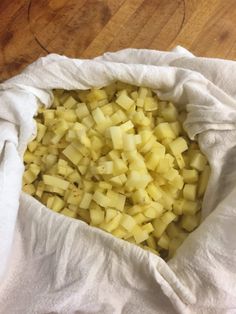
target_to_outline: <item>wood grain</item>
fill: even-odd
[[[71,57],[89,58],[94,57],[108,51],[114,51],[128,47],[167,50],[177,45],[181,45],[192,51],[195,55],[210,57],[236,59],[236,4],[234,0],[119,0],[0,0],[0,82],[20,72],[24,67],[40,57],[52,53],[64,54]]]

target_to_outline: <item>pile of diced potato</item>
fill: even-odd
[[[24,156],[25,168],[23,179],[23,190],[35,197],[52,210],[70,217],[80,219],[117,237],[139,245],[165,258],[170,258],[189,233],[199,225],[201,204],[208,180],[210,170],[205,157],[201,152],[197,143],[190,140],[182,127],[182,123],[186,116],[186,112],[179,112],[173,103],[161,101],[149,88],[132,86],[121,82],[116,82],[107,87],[82,91],[54,90],[54,103],[50,109],[40,107],[36,118],[37,128],[37,137],[28,146]]]

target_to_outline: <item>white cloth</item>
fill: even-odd
[[[90,60],[71,59],[53,54],[40,59],[25,69],[23,73],[5,82],[0,85],[0,279],[0,313],[8,314],[83,313],[119,314],[186,313],[236,313],[236,243],[235,239],[236,219],[236,62],[216,59],[198,58],[181,47],[177,47],[173,52],[128,49],[113,53],[107,53],[100,57]],[[33,120],[39,100],[48,106],[53,98],[49,90],[53,88],[76,89],[87,89],[93,86],[102,87],[115,80],[119,80],[137,85],[148,86],[157,91],[160,98],[172,100],[182,107],[187,104],[188,115],[185,126],[191,139],[197,136],[201,147],[209,160],[212,172],[203,204],[203,222],[185,241],[173,259],[166,264],[162,259],[131,244],[113,237],[82,222],[53,213],[31,197],[21,192],[21,177],[23,172],[22,155],[28,142],[35,132]]]

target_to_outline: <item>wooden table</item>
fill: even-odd
[[[177,45],[181,45],[192,51],[195,55],[201,56],[236,59],[236,0],[94,0],[0,0],[0,82],[18,73],[28,64],[40,57],[52,53],[64,54],[71,57],[90,58],[101,54],[107,51],[114,51],[129,47],[167,50]]]

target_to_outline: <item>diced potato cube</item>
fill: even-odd
[[[94,191],[95,185],[96,184],[92,181],[87,180],[83,180],[83,187],[84,191],[89,192],[90,192],[90,193]]]
[[[33,141],[29,143],[28,146],[28,150],[32,153],[35,151],[38,145],[38,142],[37,141]]]
[[[197,152],[193,154],[190,161],[190,166],[195,169],[199,171],[203,171],[206,165],[207,161],[206,157],[202,154],[199,152]]]
[[[130,215],[134,215],[138,213],[142,212],[142,210],[143,210],[141,206],[137,205],[135,205],[127,209],[127,213]]]
[[[25,183],[29,184],[36,180],[36,179],[40,172],[40,167],[38,165],[34,164],[30,164],[28,170],[26,170],[23,176],[23,179]]]
[[[76,110],[76,114],[81,121],[84,117],[91,115],[90,114],[90,113],[86,104],[84,103],[79,103]]]
[[[179,168],[180,169],[182,169],[186,166],[185,161],[182,155],[183,154],[179,154],[175,156],[176,161]]]
[[[42,142],[43,145],[49,145],[51,144],[51,140],[54,135],[54,133],[50,131],[47,131],[43,137],[41,142]]]
[[[169,224],[166,230],[166,232],[169,238],[172,239],[178,237],[178,236],[181,232],[181,231],[180,227],[173,222]]]
[[[150,237],[146,240],[148,247],[154,249],[155,251],[157,247],[156,242],[153,236],[148,236]]]
[[[101,109],[100,108],[96,108],[96,109],[92,111],[92,114],[93,118],[98,125],[104,123],[106,119]]]
[[[116,150],[110,150],[108,154],[108,156],[109,156],[111,160],[115,161],[115,159],[120,158],[120,152]]]
[[[168,211],[166,212],[162,215],[160,219],[161,219],[161,221],[167,225],[171,223],[176,217],[176,215],[172,212]]]
[[[183,191],[183,196],[186,200],[195,201],[197,192],[197,185],[193,184],[185,184]]]
[[[81,207],[79,208],[88,209],[90,204],[92,200],[93,195],[90,193],[85,192],[83,195],[79,206]]]
[[[93,127],[94,123],[95,123],[93,117],[91,115],[87,115],[89,116],[84,117],[81,122],[82,122],[83,125],[87,127],[87,129],[91,129],[89,128]]]
[[[114,110],[112,104],[108,103],[110,104],[107,104],[103,106],[100,108],[105,116],[111,116],[114,112]]]
[[[147,97],[148,93],[148,88],[144,87],[139,87],[138,94],[140,99],[145,99]]]
[[[161,141],[161,142],[164,147],[165,145],[166,150],[170,151],[168,150],[171,150],[169,148],[169,144],[174,141],[173,140],[172,138],[166,138]]]
[[[137,225],[133,228],[132,233],[132,234],[134,238],[136,243],[138,244],[143,242],[148,239],[149,236],[147,232],[142,230],[142,228]]]
[[[100,174],[112,174],[113,172],[113,161],[107,161],[103,162],[100,166],[97,167],[97,172]]]
[[[117,213],[117,214],[112,220],[107,223],[104,222],[99,225],[100,228],[108,232],[110,232],[114,231],[117,227],[118,229],[122,216],[120,213]]]
[[[172,206],[174,201],[173,196],[168,193],[166,193],[162,188],[162,197],[159,201],[158,199],[159,203],[161,203],[166,210],[172,210]]]
[[[51,209],[52,209],[57,212],[58,212],[64,207],[65,203],[63,199],[57,196],[54,196],[54,198]]]
[[[74,108],[77,103],[77,101],[71,96],[69,96],[63,104],[64,107],[68,109]]]
[[[177,170],[173,168],[170,169],[165,173],[163,175],[164,178],[169,181],[173,181],[179,174]]]
[[[141,134],[135,134],[134,136],[135,144],[138,145],[142,143],[142,139],[140,135]]]
[[[78,206],[80,202],[81,198],[81,192],[80,194],[78,190],[77,192],[75,191],[70,191],[68,196],[67,199],[67,203],[72,205],[76,205]]]
[[[153,219],[158,217],[158,213],[155,209],[155,208],[150,207],[146,209],[143,213],[147,218]]]
[[[71,182],[75,182],[79,183],[79,182],[81,178],[77,170],[76,172],[75,170],[71,173],[69,173],[70,169],[68,166],[67,171],[67,175],[68,175],[67,179]],[[85,165],[84,167],[86,167]]]
[[[174,121],[176,122],[171,122],[170,125],[174,132],[175,132],[177,138],[179,136],[182,130],[182,129],[181,125],[179,121]]]
[[[60,188],[48,185],[45,185],[44,190],[52,193],[55,193],[61,196],[64,196],[65,192],[66,191]]]
[[[148,153],[151,149],[152,150],[153,147],[156,141],[155,136],[151,136],[149,140],[140,148],[140,152],[144,154]]]
[[[131,151],[133,152],[126,152],[126,160],[130,161],[129,162],[129,170],[131,170],[146,173],[147,176],[146,179],[148,178],[150,179],[150,174],[149,176],[147,171],[144,159],[140,154],[135,151]],[[151,180],[149,180],[150,183]]]
[[[45,125],[49,125],[52,120],[54,120],[55,116],[55,110],[50,109],[46,109],[46,110],[42,112],[44,117],[44,123]]]
[[[78,138],[78,139],[81,143],[83,145],[89,148],[91,147],[91,142],[89,137],[87,136],[86,131],[85,129],[82,129],[78,131],[77,130],[76,134]]]
[[[93,200],[99,205],[103,207],[105,207],[109,206],[110,200],[107,196],[98,191],[95,191],[94,195],[93,196]]]
[[[135,151],[136,149],[136,145],[134,136],[131,134],[123,134],[123,147],[124,151]]]
[[[146,97],[144,100],[144,107],[145,111],[152,111],[157,110],[158,106],[157,101],[152,97]]]
[[[134,100],[130,98],[130,97],[125,94],[121,94],[116,100],[116,103],[124,109],[126,110],[130,109],[130,107],[134,104]]]
[[[87,98],[87,99],[89,102],[98,101],[102,100],[107,98],[107,95],[105,90],[101,89],[94,88],[88,93]]]
[[[78,208],[78,207],[79,206],[75,205],[70,204],[69,206],[68,204],[68,209],[70,209],[72,211],[77,212]]]
[[[63,136],[65,133],[69,128],[69,126],[67,122],[63,119],[58,119],[54,125],[53,130],[55,134]]]
[[[158,245],[162,248],[167,250],[169,247],[169,240],[170,242],[169,238],[165,232],[164,232],[160,238],[158,242]]]
[[[179,200],[174,200],[173,207],[173,212],[177,215],[181,215],[183,214],[184,200],[185,199],[177,199]]]
[[[169,122],[173,122],[177,120],[178,116],[178,112],[175,106],[170,102],[169,103],[162,107],[161,111],[161,115],[164,119],[165,121]]]
[[[45,186],[43,182],[44,181],[39,181],[39,183],[37,185],[36,191],[35,195],[39,197],[42,197],[42,195],[44,191]]]
[[[117,126],[112,126],[114,127],[110,127],[110,132],[113,145],[113,148],[116,149],[122,149],[123,147],[123,134],[121,128]]]
[[[72,218],[76,218],[77,216],[78,215],[74,212],[68,209],[69,208],[64,208],[60,213],[68,217]]]
[[[44,184],[49,185],[65,190],[67,189],[70,183],[67,181],[58,177],[49,175],[43,175],[43,180]]]
[[[144,106],[144,99],[138,98],[137,97],[136,103],[137,107],[143,108]]]
[[[137,224],[139,224],[139,225],[150,220],[150,219],[145,216],[141,213],[139,213],[133,216],[133,217]]]
[[[54,144],[54,145],[59,143],[63,136],[64,136],[63,132],[62,134],[56,134],[52,137],[50,142],[52,143],[50,144]]]
[[[122,218],[120,223],[122,227],[126,229],[127,231],[131,232],[136,224],[136,223],[135,219],[131,216],[126,214],[123,214]]]
[[[52,167],[57,161],[57,157],[56,155],[48,154],[49,155],[45,155],[42,159],[45,164],[47,169]]]
[[[152,179],[149,174],[141,174],[140,172],[132,170],[132,171],[129,172],[128,177],[126,184],[127,187],[130,187],[140,189],[145,189],[148,184]]]
[[[163,174],[167,173],[170,169],[171,166],[170,165],[169,159],[164,157],[165,158],[162,158],[159,160],[158,165],[156,169],[157,172],[161,174]]]
[[[146,159],[146,164],[147,168],[154,171],[157,166],[159,162],[162,157],[162,156],[159,155],[154,152],[153,153],[152,151],[148,153],[145,159]]]
[[[113,232],[112,230],[113,237],[114,236],[121,239],[125,237],[127,235],[127,231],[122,227],[120,227],[116,228]]]
[[[153,232],[154,230],[153,225],[150,223],[149,223],[142,225],[143,232],[144,231],[145,231],[149,234]]]
[[[179,137],[177,138],[169,144],[169,147],[172,153],[176,156],[180,155],[181,154],[188,149],[188,146],[186,141],[183,137]]]
[[[124,123],[120,125],[121,130],[124,132],[126,132],[131,130],[135,127],[134,126],[131,120],[129,120]]]
[[[196,183],[198,180],[198,172],[194,169],[183,169],[182,171],[182,175],[185,183]]]
[[[199,206],[198,202],[188,201],[190,200],[184,200],[183,205],[183,210],[182,208],[183,214],[192,215],[196,214],[197,210],[198,212]]]
[[[109,180],[112,184],[113,185],[119,187],[123,186],[126,183],[127,179],[126,175],[125,174],[121,174],[121,175],[110,178]]]
[[[109,222],[110,221],[117,215],[118,211],[114,209],[110,208],[108,208],[107,207],[106,212],[105,222]]]
[[[36,140],[37,142],[41,142],[41,141],[44,136],[46,132],[47,128],[46,126],[38,122],[37,123],[37,133]]]
[[[34,155],[38,156],[42,156],[46,154],[47,152],[47,147],[46,146],[42,146],[41,144],[41,146],[39,145],[34,153]]]
[[[122,122],[123,120],[121,116],[120,116],[118,112],[116,112],[111,116],[111,120],[114,126],[115,125],[116,125]]]
[[[71,144],[69,144],[62,152],[73,164],[78,165],[79,162],[82,158],[82,156],[78,150]]]
[[[134,112],[132,116],[132,121],[135,125],[144,126],[149,126],[151,122],[144,114],[143,111],[136,111],[138,112]]]
[[[113,161],[114,167],[114,175],[116,175],[116,176],[127,172],[128,170],[128,168],[126,164],[122,159],[118,158],[117,158]]]
[[[57,114],[58,118],[60,118],[66,120],[68,122],[76,122],[77,120],[77,118],[76,111],[72,109],[66,109],[68,110],[58,111]]]
[[[176,135],[168,122],[163,122],[158,124],[154,131],[156,136],[158,140],[162,140],[166,138],[176,139]]]
[[[34,195],[36,191],[35,186],[32,184],[28,184],[23,186],[23,190],[26,194],[27,193],[31,195]]]
[[[35,155],[32,153],[28,151],[26,151],[24,155],[24,162],[27,163],[33,163],[35,160]]]
[[[147,190],[141,189],[139,189],[132,194],[132,199],[134,204],[148,204],[152,201],[151,200],[148,195],[146,191]]]
[[[89,224],[91,223],[90,216],[90,214],[88,210],[87,209],[83,209],[79,208],[77,210],[77,215],[80,217],[78,218],[84,221]]]
[[[103,189],[108,190],[112,189],[112,185],[109,183],[104,181],[100,181],[98,185],[99,187]],[[93,184],[92,181],[91,183]]]
[[[180,190],[181,189],[183,188],[184,183],[183,178],[179,175],[175,177],[170,183],[170,184]]]
[[[203,196],[207,186],[210,174],[210,168],[209,166],[205,166],[205,167],[202,173],[201,172],[198,188],[198,197],[202,197]]]
[[[132,92],[131,91],[131,95],[130,93],[132,99],[135,100],[137,100],[138,96],[138,92],[136,91]]]
[[[163,205],[158,202],[152,202],[151,205],[151,207],[155,209],[158,214],[159,217],[164,211]]]
[[[142,145],[146,144],[153,135],[152,131],[150,130],[143,130],[139,132],[139,134],[141,137],[142,141]]]
[[[158,238],[160,238],[163,233],[167,227],[167,224],[163,222],[160,218],[157,218],[152,221],[152,224],[154,228],[153,235]]]
[[[181,220],[181,224],[182,228],[188,231],[189,232],[193,231],[198,225],[198,219],[196,215],[183,215],[182,219]]]
[[[89,212],[90,212],[90,217],[92,226],[93,225],[97,225],[101,224],[104,220],[104,216],[105,214],[103,210],[101,209],[93,209],[91,208]]]
[[[107,196],[106,196],[109,200],[109,206],[116,209],[123,212],[125,203],[126,199],[126,196],[119,193],[117,193],[112,190],[108,190],[107,192]]]
[[[151,182],[152,183],[149,183],[146,190],[151,198],[155,201],[158,201],[162,196],[162,192],[159,188],[158,186]]]

